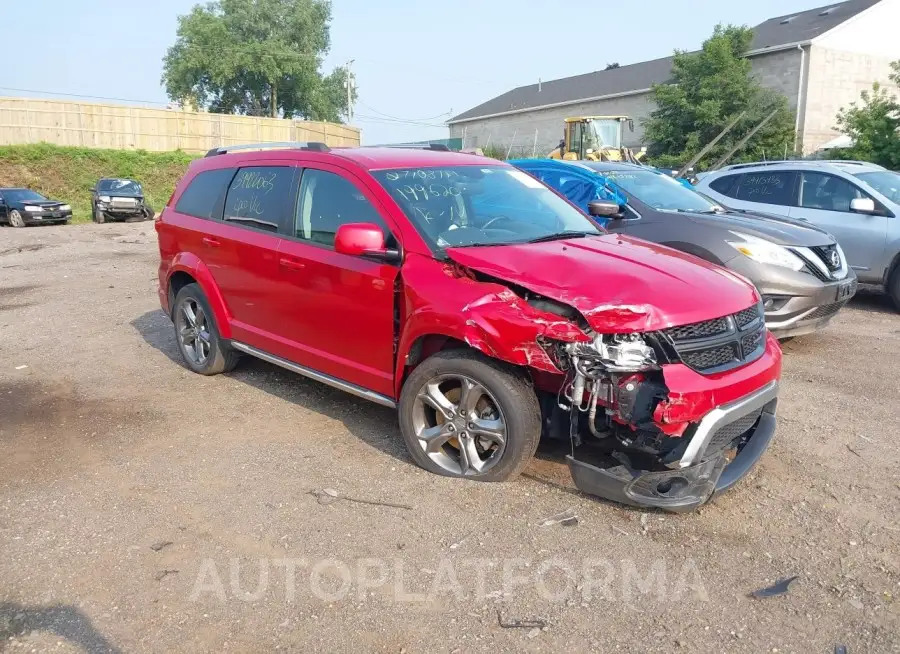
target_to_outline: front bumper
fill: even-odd
[[[810,273],[802,271],[797,272],[755,262],[746,257],[739,257],[725,264],[730,268],[742,274],[754,283],[765,302],[770,304],[765,313],[766,325],[775,336],[780,339],[811,333],[825,327],[848,301],[855,295],[858,284],[856,274],[849,268],[844,279],[823,281]]]
[[[71,220],[72,214],[71,210],[67,211],[52,211],[30,212],[20,212],[26,224],[37,224],[53,222],[61,222]]]
[[[567,455],[567,462],[576,487],[583,492],[628,505],[684,512],[696,509],[716,494],[729,489],[749,472],[767,449],[775,433],[778,382],[773,380],[750,394],[716,408],[705,415],[692,429],[681,457],[667,469],[652,471],[637,470],[625,465],[602,468]],[[727,454],[735,449],[738,454],[729,461]]]

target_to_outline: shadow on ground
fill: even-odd
[[[226,374],[232,378],[278,398],[342,422],[356,438],[402,462],[412,464],[400,434],[395,411],[356,397],[250,356],[243,356],[235,371]],[[172,323],[161,309],[145,313],[130,323],[148,344],[164,354],[179,366],[186,368],[175,341]]]
[[[30,606],[7,602],[0,604],[0,651],[4,651],[11,639],[34,631],[41,632],[51,632],[59,639],[63,639],[81,648],[89,654],[117,654],[122,651],[95,629],[90,619],[76,607],[64,605],[38,606]]]

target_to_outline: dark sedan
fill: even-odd
[[[62,202],[51,200],[32,190],[23,188],[0,188],[0,224],[8,224],[14,227],[22,227],[32,224],[57,224],[66,223],[71,220],[72,210],[70,205]]]
[[[520,160],[512,163],[554,188],[588,213],[592,213],[610,232],[619,232],[678,249],[735,271],[755,284],[763,299],[767,327],[780,339],[813,332],[825,326],[856,292],[857,278],[833,236],[809,224],[769,215],[727,209],[652,167],[610,162],[565,162],[541,160]],[[601,207],[607,215],[597,215]]]
[[[109,220],[148,219],[153,218],[154,214],[153,209],[146,202],[142,185],[135,180],[120,178],[103,178],[98,181],[92,192],[92,215],[94,222],[103,223]]]

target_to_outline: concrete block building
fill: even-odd
[[[748,53],[754,74],[762,85],[783,92],[796,112],[797,144],[806,154],[837,137],[836,116],[840,109],[859,99],[860,93],[876,82],[889,83],[890,62],[900,60],[900,39],[896,38],[900,19],[900,0],[849,0],[767,20],[754,28],[754,40]],[[491,144],[507,147],[512,144],[517,152],[536,150],[543,154],[556,147],[562,135],[564,117],[583,115],[628,115],[635,120],[635,132],[626,132],[626,145],[633,147],[644,145],[642,123],[654,108],[651,86],[670,80],[673,57],[668,57],[516,88],[449,119],[450,136],[464,139],[465,147],[482,147]]]

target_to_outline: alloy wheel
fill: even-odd
[[[187,297],[180,305],[176,314],[178,336],[182,349],[190,360],[198,366],[203,366],[209,357],[211,349],[211,337],[207,317],[202,307],[195,298]]]

